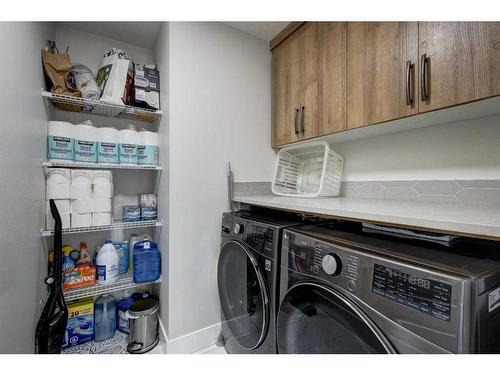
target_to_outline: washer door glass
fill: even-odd
[[[231,332],[232,336],[227,338],[236,340],[244,348],[250,350],[254,349],[260,345],[264,339],[267,332],[269,320],[269,311],[267,290],[262,272],[258,266],[254,256],[240,243],[232,241],[225,244],[221,251],[218,264],[218,285],[223,317]]]
[[[313,283],[304,283],[292,287],[287,293],[280,307],[278,317],[278,347],[279,353],[329,353],[333,354],[340,353],[344,354],[351,353],[388,353],[389,351],[380,333],[358,308],[343,296],[331,289]]]

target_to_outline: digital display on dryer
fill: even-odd
[[[373,274],[372,292],[413,309],[424,313],[445,321],[450,321],[451,307],[451,295],[452,287],[449,285],[413,275],[391,268],[381,265],[375,264]]]

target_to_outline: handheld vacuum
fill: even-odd
[[[62,224],[60,215],[53,199],[50,199],[50,210],[55,222],[54,235],[53,264],[45,281],[49,289],[49,294],[36,328],[35,339],[35,352],[38,354],[60,354],[65,334],[68,317],[68,312],[64,298],[62,284],[62,265],[63,261],[62,248]]]

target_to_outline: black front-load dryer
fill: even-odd
[[[277,352],[275,323],[277,306],[279,274],[279,263],[282,229],[301,223],[290,218],[278,217],[252,213],[224,213],[222,220],[222,232],[221,249],[218,264],[217,276],[222,318],[222,339],[227,353],[244,354],[273,354]]]

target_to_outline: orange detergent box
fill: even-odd
[[[63,289],[68,290],[79,288],[93,286],[96,282],[96,268],[88,265],[79,265],[74,268],[70,269],[64,273],[63,278]]]

